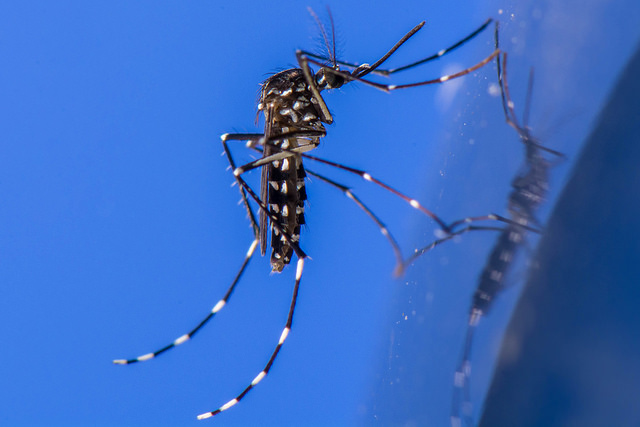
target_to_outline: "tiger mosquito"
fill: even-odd
[[[500,232],[480,276],[472,299],[462,355],[455,372],[451,412],[451,427],[459,427],[463,423],[468,426],[473,425],[470,386],[472,344],[475,331],[480,319],[488,313],[496,297],[507,287],[505,279],[519,250],[523,247],[528,232],[540,233],[541,225],[534,215],[544,201],[549,189],[549,170],[557,163],[547,159],[542,153],[546,152],[561,160],[565,158],[564,154],[544,146],[532,134],[528,122],[533,84],[533,70],[530,71],[522,123],[517,118],[509,90],[507,75],[507,53],[502,53],[496,60],[502,107],[507,124],[515,130],[524,146],[524,161],[520,171],[511,182],[512,190],[508,198],[508,207],[509,219],[492,214],[481,217],[464,218],[451,224],[450,233],[414,253],[406,262],[407,265],[420,256],[445,242],[470,231],[481,230],[491,230]],[[478,225],[461,226],[473,220],[497,220],[507,224],[503,227]]]
[[[254,238],[235,277],[224,295],[194,328],[158,350],[132,359],[116,359],[113,363],[124,365],[150,360],[188,341],[226,305],[259,245],[261,256],[266,253],[268,231],[271,231],[271,252],[270,261],[272,272],[281,272],[295,254],[297,258],[294,287],[285,325],[266,365],[239,394],[215,410],[198,415],[198,420],[210,418],[236,405],[268,374],[291,330],[306,254],[299,245],[301,225],[305,224],[304,205],[306,200],[305,179],[307,172],[339,190],[358,205],[376,224],[393,249],[397,263],[397,273],[402,269],[402,256],[396,241],[383,223],[348,187],[303,167],[302,159],[306,158],[356,175],[385,189],[434,220],[443,231],[449,232],[449,226],[435,214],[414,200],[364,171],[309,155],[308,151],[315,149],[326,134],[325,124],[330,125],[334,120],[320,92],[339,88],[354,80],[387,92],[400,89],[437,84],[469,74],[489,63],[500,54],[498,50],[471,67],[456,73],[415,83],[390,85],[364,79],[368,74],[391,75],[436,59],[456,49],[483,31],[493,20],[489,19],[467,37],[433,55],[400,68],[386,70],[379,68],[394,52],[425,25],[424,20],[407,33],[384,55],[372,64],[357,65],[336,60],[335,51],[335,39],[333,21],[331,17],[331,38],[314,12],[309,10],[320,30],[329,54],[328,59],[299,49],[295,52],[299,67],[276,73],[261,84],[258,112],[264,114],[265,124],[264,133],[243,133],[225,134],[221,136],[222,145],[237,184],[254,233]],[[244,141],[249,148],[262,153],[262,158],[237,167],[229,147],[229,141]],[[247,183],[241,175],[261,167],[261,187],[259,196]],[[258,221],[249,200],[257,204],[259,212]],[[314,73],[310,64],[318,66],[318,71]],[[319,61],[329,59],[327,64]]]

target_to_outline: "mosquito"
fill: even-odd
[[[268,374],[291,330],[306,254],[300,247],[301,226],[305,224],[304,208],[306,199],[305,180],[308,173],[336,188],[353,201],[373,220],[394,251],[398,273],[402,266],[402,257],[398,244],[381,220],[346,186],[305,168],[302,159],[309,159],[356,175],[387,190],[436,222],[440,228],[448,232],[449,228],[445,221],[419,203],[364,171],[313,156],[307,153],[318,146],[333,118],[321,95],[321,91],[339,88],[354,80],[387,92],[400,89],[437,84],[469,74],[489,63],[500,54],[497,50],[475,65],[457,73],[415,83],[390,85],[364,79],[368,74],[389,75],[412,68],[438,58],[454,50],[483,31],[493,21],[489,19],[465,38],[431,56],[403,67],[386,70],[379,68],[393,53],[424,26],[424,21],[417,25],[402,37],[389,51],[371,65],[366,63],[358,65],[336,60],[334,27],[330,12],[331,28],[330,36],[314,12],[309,10],[321,32],[328,54],[326,58],[301,50],[295,51],[299,68],[285,69],[262,82],[257,110],[264,115],[264,132],[225,134],[221,136],[222,144],[254,233],[254,238],[234,279],[224,295],[214,306],[205,318],[191,330],[158,350],[135,358],[113,360],[117,364],[129,364],[149,360],[189,340],[226,305],[259,245],[261,256],[266,254],[269,236],[271,244],[270,263],[272,272],[281,272],[292,260],[294,253],[297,259],[294,285],[286,322],[275,347],[265,366],[239,394],[215,410],[198,415],[198,419],[210,418],[236,405]],[[262,154],[261,158],[240,166],[236,165],[229,146],[231,141],[246,142],[247,147]],[[259,194],[250,187],[243,177],[246,172],[261,168],[261,182]],[[256,203],[259,214],[257,220],[251,203]],[[311,64],[319,67],[315,73],[311,68]]]

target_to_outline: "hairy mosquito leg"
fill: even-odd
[[[399,245],[386,226],[349,188],[317,173],[308,169],[307,172],[341,191],[344,195],[355,203],[375,222],[383,236],[387,239],[391,246],[396,260],[396,266],[394,269],[394,276],[399,276],[403,270],[403,259]]]
[[[280,350],[291,330],[294,312],[298,296],[299,286],[304,265],[304,258],[299,258],[297,263],[295,283],[290,306],[286,323],[281,333],[279,340],[266,365],[262,370],[240,394],[217,409],[216,410],[198,415],[197,419],[202,420],[217,415],[217,414],[230,408],[235,405],[245,397],[247,393],[257,385],[269,372]]]
[[[243,262],[233,281],[225,294],[214,306],[209,313],[197,326],[187,333],[179,337],[169,344],[153,352],[145,354],[133,359],[119,359],[113,360],[113,364],[119,364],[124,365],[149,360],[189,340],[202,328],[225,306],[246,268],[255,251],[259,241],[256,238],[251,244],[246,254]]]

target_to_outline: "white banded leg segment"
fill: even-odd
[[[500,50],[496,49],[492,54],[473,66],[459,72],[429,80],[413,83],[397,85],[386,85],[378,83],[368,82],[364,82],[380,89],[388,91],[430,85],[443,83],[449,80],[462,77],[475,71],[486,65],[499,55]]]
[[[226,304],[226,302],[225,300],[221,300],[212,308],[211,313],[215,314],[216,313],[222,309]]]
[[[188,334],[184,334],[184,335],[175,340],[173,344],[176,346],[182,344],[190,339],[190,335]]]
[[[309,159],[355,174],[367,181],[375,184],[381,187],[410,204],[413,208],[417,209],[435,221],[440,228],[448,232],[449,228],[446,223],[433,212],[423,206],[416,200],[408,196],[369,174],[368,172],[327,160],[318,157],[303,153],[302,156]]]
[[[124,365],[132,363],[146,361],[151,359],[155,357],[156,353],[148,353],[144,355],[142,355],[134,359],[129,360],[125,359],[121,359],[113,360],[114,365],[115,364],[120,364]]]
[[[235,405],[241,400],[260,382],[267,376],[280,351],[284,342],[287,338],[291,329],[299,288],[304,262],[304,258],[300,258],[297,263],[296,278],[286,323],[283,329],[277,344],[274,349],[266,365],[262,370],[241,393],[231,400],[214,411],[204,413],[196,417],[200,420],[212,417],[226,410]]]
[[[302,258],[298,260],[296,271],[296,281],[299,282],[301,278],[303,270],[304,264],[304,258]]]
[[[188,341],[213,318],[215,314],[221,310],[226,304],[253,255],[258,244],[258,239],[254,239],[251,244],[243,262],[234,279],[222,299],[217,302],[206,317],[203,318],[197,326],[187,333],[182,335],[169,344],[154,352],[148,353],[133,359],[119,359],[113,360],[113,364],[124,365],[146,361],[152,359],[161,354],[171,349]]]
[[[284,328],[282,332],[279,340],[278,345],[282,345],[288,336],[289,332],[290,332],[290,328],[286,327],[287,328]]]
[[[251,383],[252,386],[254,386],[260,382],[266,375],[266,373],[265,371],[261,371],[254,379]]]
[[[237,404],[240,400],[238,398],[234,398],[215,411],[204,413],[197,416],[198,421],[199,420],[206,419],[212,417],[218,413],[226,410]]]
[[[410,204],[413,208],[417,209],[435,221],[443,231],[449,233],[450,227],[440,218],[433,212],[423,206],[416,200],[411,198],[399,191],[388,185],[364,171],[304,153],[298,153],[303,157],[355,174],[367,181],[375,184],[381,187]],[[331,180],[316,173],[306,170],[324,181],[339,188],[345,192],[347,197],[351,198],[359,204],[357,198],[351,193],[346,193],[349,190],[348,188]],[[280,150],[285,153],[296,153],[293,151],[279,147]]]

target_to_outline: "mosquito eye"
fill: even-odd
[[[334,73],[327,73],[328,75],[328,86],[331,88],[339,88],[344,85],[345,82],[345,78],[340,74]]]

